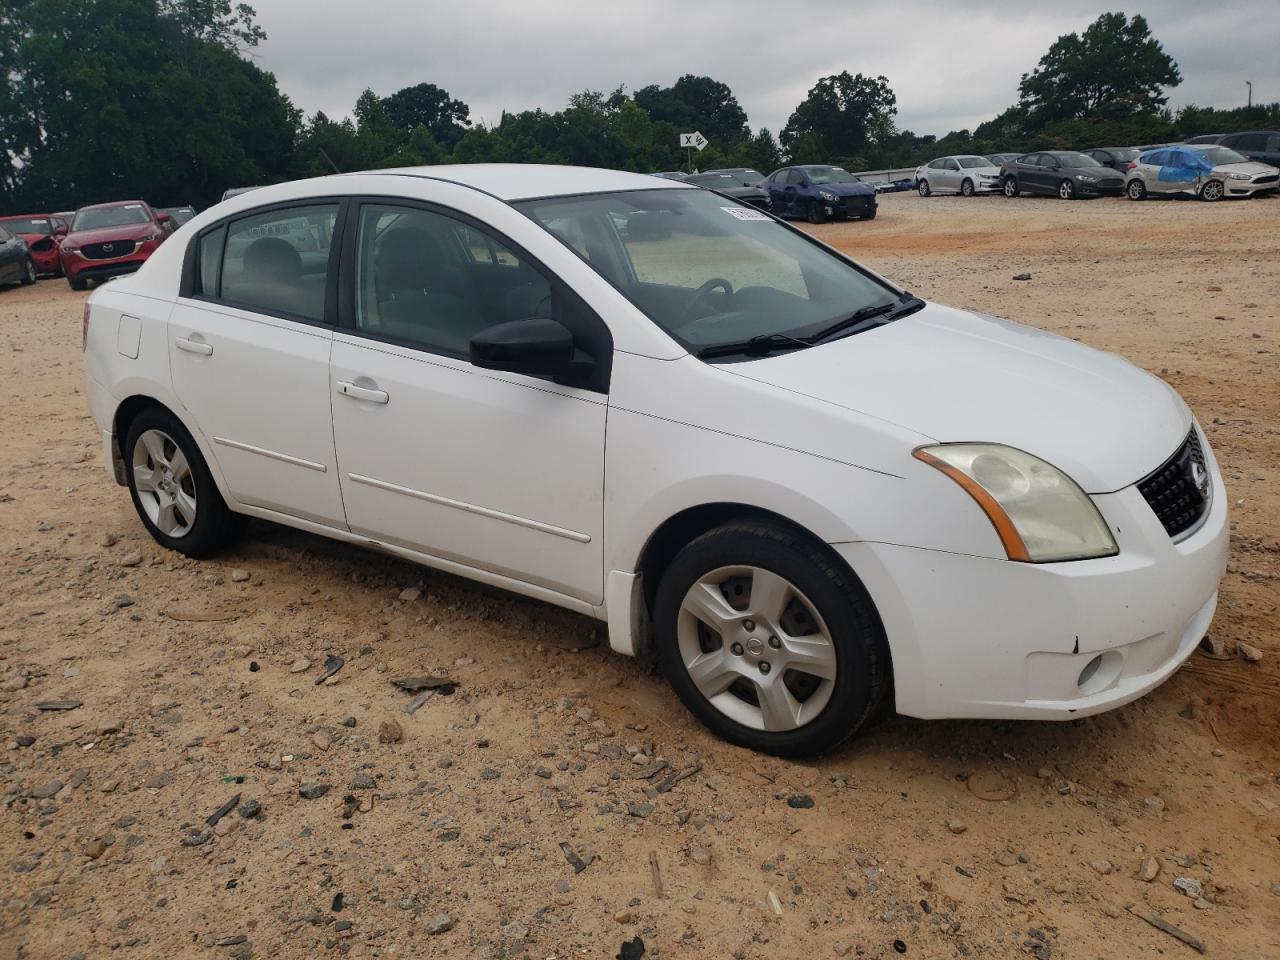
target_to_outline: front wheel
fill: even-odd
[[[917,187],[918,192],[921,197],[929,197],[931,194],[931,189],[927,180],[920,180]]]
[[[77,291],[85,291],[88,287],[88,281],[76,277],[68,276],[67,281],[71,289]]]
[[[25,263],[24,270],[21,280],[22,285],[34,285],[37,281],[37,271],[34,263],[31,258],[27,258]]]
[[[198,447],[184,426],[168,411],[153,407],[139,414],[130,425],[123,447],[127,482],[136,511],[150,534],[161,545],[191,557],[206,557],[228,543],[242,530],[243,520],[229,510]]]
[[[1075,189],[1072,181],[1063,179],[1060,183],[1058,189],[1058,196],[1064,200],[1071,200],[1075,198]]]
[[[1135,201],[1140,201],[1145,199],[1147,193],[1144,182],[1137,179],[1130,181],[1126,188],[1126,192],[1129,199]]]
[[[807,208],[807,218],[809,223],[816,224],[821,224],[827,222],[827,215],[825,207],[819,201],[810,201]]]
[[[1218,180],[1210,180],[1205,183],[1201,189],[1200,196],[1202,200],[1211,202],[1221,200],[1225,194],[1225,188],[1223,182]]]
[[[861,216],[861,219],[865,221],[873,220],[877,217],[878,207],[873,207]]]
[[[858,731],[877,710],[888,686],[890,664],[880,620],[862,585],[827,550],[804,535],[773,524],[745,520],[720,526],[694,540],[677,555],[659,584],[654,610],[657,653],[662,669],[682,702],[712,731],[732,743],[780,756],[803,757],[832,749]]]
[[[975,188],[973,182],[967,178],[962,182],[960,194],[965,197],[972,197],[975,192]]]
[[[1020,192],[1018,184],[1015,177],[1009,176],[1004,180],[1003,187],[1003,192],[1006,197],[1010,198],[1014,198],[1018,197]]]

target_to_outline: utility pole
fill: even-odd
[[[1252,102],[1252,81],[1245,80],[1248,89],[1247,108],[1251,108]]]

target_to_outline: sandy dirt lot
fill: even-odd
[[[259,523],[233,553],[192,563],[153,544],[136,519],[125,491],[108,483],[81,389],[81,300],[60,280],[0,291],[0,544],[0,958],[489,957],[614,958],[624,940],[642,937],[647,957],[1051,957],[1084,960],[1194,956],[1193,949],[1129,911],[1153,915],[1203,942],[1209,956],[1246,960],[1280,957],[1280,199],[1227,203],[922,198],[886,196],[878,221],[812,228],[919,295],[1025,322],[1126,356],[1170,381],[1195,409],[1226,471],[1232,507],[1232,556],[1212,634],[1226,648],[1222,660],[1199,653],[1165,686],[1124,710],[1067,724],[884,720],[839,753],[805,764],[771,759],[717,743],[689,717],[650,666],[610,654],[597,623],[350,547]],[[459,684],[408,717],[393,678],[445,673]],[[238,795],[240,805],[210,829],[205,819]],[[329,683],[315,682],[333,655],[346,662]],[[75,710],[40,711],[39,701],[80,700]],[[1235,654],[1238,641],[1262,653],[1257,663]],[[399,743],[378,734],[392,720],[403,730]]]

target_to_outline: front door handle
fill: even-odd
[[[380,389],[361,386],[350,381],[336,381],[337,390],[341,395],[378,404],[387,404],[389,400],[389,393]]]
[[[213,346],[202,340],[198,340],[182,337],[178,337],[175,341],[178,348],[186,352],[204,356],[210,356],[213,352]]]

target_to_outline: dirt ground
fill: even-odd
[[[1197,653],[1173,679],[1141,701],[1107,715],[1063,724],[885,720],[839,753],[808,763],[783,762],[720,744],[694,723],[650,666],[611,654],[595,622],[358,549],[256,522],[241,547],[211,562],[188,562],[147,538],[123,489],[108,484],[81,388],[81,300],[60,280],[0,291],[0,359],[6,398],[0,414],[0,958],[446,957],[612,958],[638,934],[649,957],[1179,958],[1194,950],[1126,909],[1155,916],[1203,942],[1208,956],[1245,960],[1280,957],[1280,199],[1216,203],[923,198],[887,195],[876,222],[815,226],[816,233],[926,297],[1011,318],[1121,353],[1173,383],[1197,413],[1228,476],[1233,550],[1212,635],[1226,646],[1223,660]],[[458,681],[409,717],[394,678],[431,673]],[[206,818],[237,796],[258,805],[206,827]],[[75,710],[40,711],[38,701],[80,700]],[[332,655],[346,664],[329,682],[316,683]],[[1259,663],[1232,654],[1238,640],[1262,652]],[[403,728],[400,743],[378,736],[384,720]]]

